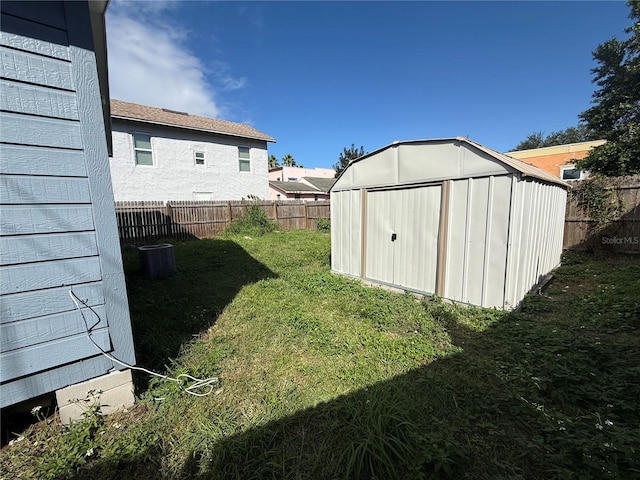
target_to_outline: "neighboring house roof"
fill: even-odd
[[[290,182],[274,181],[273,180],[269,181],[270,186],[271,186],[286,193],[324,193],[315,188],[312,186],[303,183],[297,182]]]
[[[277,142],[274,138],[248,125],[210,118],[162,108],[153,107],[117,100],[111,100],[111,117],[114,118],[175,127],[252,139],[263,140],[269,142]]]
[[[351,161],[349,165],[353,164],[396,145],[424,144],[448,142],[459,142],[468,144],[471,147],[481,151],[497,160],[521,173],[525,177],[533,177],[551,183],[567,187],[571,187],[571,185],[561,180],[556,176],[539,168],[494,150],[463,137],[454,137],[452,138],[446,138],[406,141],[398,141]],[[344,174],[347,168],[342,171],[340,177]]]
[[[506,154],[515,158],[526,158],[526,159],[543,156],[568,153],[566,154],[577,153],[581,154],[587,152],[593,148],[604,144],[607,140],[596,140],[592,141],[589,141],[543,147],[538,148],[506,152]]]
[[[308,177],[302,177],[302,179],[316,188],[320,191],[324,193],[328,193],[336,179],[334,178],[309,177]]]

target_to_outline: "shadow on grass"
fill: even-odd
[[[123,258],[132,324],[137,364],[158,371],[163,371],[185,346],[215,323],[219,315],[245,285],[277,276],[269,268],[252,257],[238,244],[230,240],[209,239],[196,241],[173,242],[176,259],[176,274],[168,278],[150,279],[141,274],[137,249],[133,247],[123,247]],[[143,376],[137,376],[137,388],[145,388],[149,379]]]
[[[481,335],[455,323],[448,328],[455,342],[463,351],[406,374],[222,440],[194,451],[179,478],[239,478],[266,479],[279,478],[336,479],[500,478],[521,479],[576,478],[635,478],[639,471],[640,426],[638,369],[640,349],[626,343],[598,344],[590,334],[577,335],[573,328],[559,325],[545,334],[536,327],[537,317],[525,314],[512,314]]]

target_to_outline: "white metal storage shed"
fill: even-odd
[[[513,309],[520,303],[526,293],[560,262],[563,234],[567,184],[547,172],[464,138],[459,138],[397,142],[350,162],[331,189],[332,271],[373,282],[423,294],[435,294],[454,301],[486,307]]]

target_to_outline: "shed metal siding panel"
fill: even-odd
[[[449,144],[435,144],[426,149],[421,144],[408,144],[397,147],[399,154],[399,167],[398,184],[407,184],[424,181],[425,171],[429,171],[429,181],[435,181],[473,176],[502,175],[509,173],[507,169],[494,160],[486,158],[459,145]]]
[[[352,276],[360,276],[361,262],[361,217],[362,193],[359,189],[353,191],[339,192],[331,196],[331,210],[332,262],[332,270],[341,273]]]
[[[506,259],[509,225],[509,213],[511,189],[511,177],[506,176],[461,180],[452,182],[450,220],[449,225],[448,248],[445,297],[453,300],[482,306],[503,308],[504,302],[504,294]]]
[[[87,321],[95,324],[92,337],[102,348],[129,363],[135,362],[110,182],[101,103],[87,2],[51,2],[43,5],[52,15],[42,17],[40,9],[27,4],[3,2],[0,41],[0,149],[0,276],[0,335],[2,350],[0,360],[1,402],[2,407],[122,368],[101,355],[87,337],[85,322],[69,296],[70,287],[93,308],[100,318],[86,311]],[[67,21],[71,28],[65,31]]]
[[[352,182],[352,187],[358,188],[387,185],[390,179],[396,179],[397,165],[396,149],[391,148],[369,159],[365,165],[358,162],[354,163],[351,168]]]
[[[508,282],[506,290],[507,301],[512,308],[517,305],[528,291],[535,285],[550,271],[560,263],[566,194],[566,190],[529,180],[516,182],[512,212],[512,229],[508,262]]]

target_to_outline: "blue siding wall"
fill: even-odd
[[[86,45],[93,44],[87,2],[1,2],[0,41],[0,386],[0,403],[2,407],[122,368],[101,355],[87,337],[85,323],[69,296],[70,288],[94,310],[84,309],[95,342],[126,362],[134,363],[132,337],[114,213],[95,57]]]

